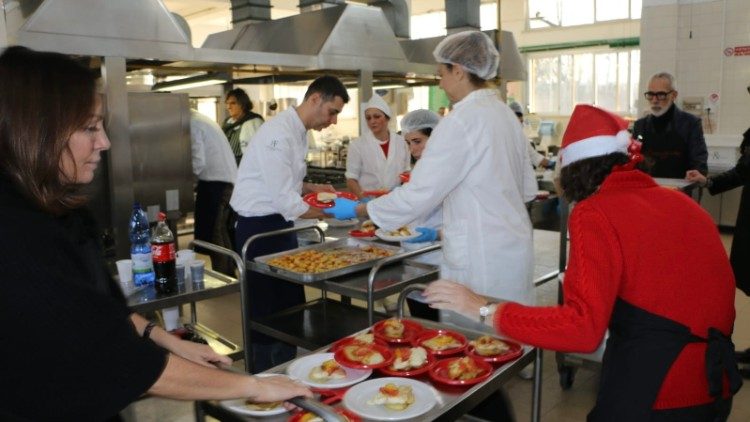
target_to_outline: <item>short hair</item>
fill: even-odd
[[[61,160],[64,153],[72,156],[68,143],[71,135],[85,125],[90,119],[96,103],[96,75],[90,70],[63,54],[33,51],[24,47],[14,46],[6,49],[0,57],[0,174],[9,179],[20,192],[45,212],[59,214],[82,205],[86,199],[79,191],[80,186],[73,184],[61,173]]]
[[[239,88],[236,88],[231,90],[226,94],[226,98],[234,97],[240,105],[245,115],[249,114],[253,108],[253,104],[247,93],[243,89]]]
[[[334,76],[328,75],[324,75],[314,80],[309,86],[304,96],[304,100],[307,100],[313,93],[320,93],[324,102],[333,101],[336,96],[340,97],[345,104],[348,103],[350,98],[346,89],[342,82]]]
[[[660,72],[655,74],[648,80],[650,81],[654,79],[664,79],[668,80],[671,89],[677,91],[676,86],[675,79],[673,75],[667,72]]]

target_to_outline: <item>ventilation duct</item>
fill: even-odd
[[[231,0],[232,25],[237,25],[237,24],[271,20],[271,7],[270,0]]]

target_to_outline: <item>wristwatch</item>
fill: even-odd
[[[494,313],[497,307],[496,303],[489,302],[483,306],[479,308],[479,319],[480,323],[485,323],[487,317]]]

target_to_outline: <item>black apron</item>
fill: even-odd
[[[718,408],[724,400],[722,395],[723,373],[728,375],[732,395],[743,385],[737,368],[732,341],[718,330],[710,327],[708,339],[704,339],[692,334],[687,326],[636,307],[618,298],[613,311],[610,323],[610,336],[607,342],[603,360],[600,384],[596,405],[587,418],[587,422],[650,421],[655,412],[652,408],[666,375],[679,354],[687,344],[695,342],[707,342],[706,359],[706,372],[711,396],[716,397]]]
[[[647,124],[643,136],[642,154],[645,158],[644,168],[648,174],[656,178],[684,178],[687,171],[689,170],[687,142],[674,130],[674,122],[670,121],[663,132],[657,132],[653,124]]]

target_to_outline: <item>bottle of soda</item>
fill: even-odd
[[[177,291],[176,266],[176,251],[175,238],[171,231],[166,223],[166,214],[161,211],[158,215],[158,222],[152,233],[151,242],[151,247],[155,277],[155,290],[161,294],[169,294]]]
[[[135,286],[150,285],[154,283],[155,277],[153,266],[150,241],[150,230],[148,221],[145,213],[137,201],[133,206],[133,212],[129,224],[129,235],[131,243],[131,258],[133,265],[133,281]]]

